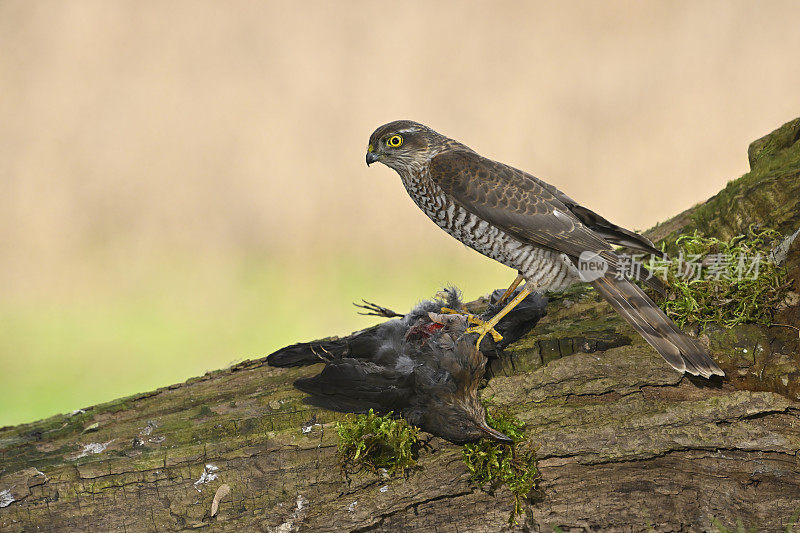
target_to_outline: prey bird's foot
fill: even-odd
[[[503,339],[502,335],[495,330],[491,321],[485,321],[473,315],[468,315],[467,319],[470,323],[475,325],[469,328],[465,332],[465,334],[474,333],[478,333],[479,336],[475,346],[479,348],[483,337],[488,333],[490,334],[495,342],[499,342]]]
[[[376,304],[367,301],[362,299],[363,304],[352,303],[355,306],[365,310],[368,312],[359,312],[360,315],[377,316],[387,318],[403,318],[405,315],[397,313],[392,310]]]

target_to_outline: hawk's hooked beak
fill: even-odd
[[[367,166],[377,161],[378,161],[379,157],[371,150],[369,150],[366,155],[366,162]]]
[[[479,427],[488,437],[501,442],[506,443],[513,443],[513,440],[505,434],[490,427],[485,423],[479,423]]]

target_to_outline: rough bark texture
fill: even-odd
[[[0,429],[0,531],[130,530],[155,531],[208,527],[215,530],[316,531],[416,530],[421,531],[496,531],[506,529],[512,498],[504,488],[490,494],[471,485],[458,447],[435,438],[420,454],[418,467],[407,476],[388,479],[366,474],[346,482],[338,467],[333,423],[340,415],[305,406],[291,384],[296,377],[317,372],[318,368],[274,369],[257,359],[188,382],[30,424]],[[703,338],[731,379],[716,385],[678,375],[590,290],[577,289],[550,303],[549,314],[529,336],[510,348],[509,358],[492,364],[494,375],[485,391],[526,421],[529,438],[538,445],[541,486],[519,528],[535,530],[713,531],[715,520],[730,527],[737,522],[766,531],[785,530],[800,507],[800,389],[798,333],[792,328],[744,326],[732,330],[712,329]],[[729,238],[753,223],[776,227],[788,234],[800,227],[800,118],[750,146],[751,171],[710,200],[653,229],[656,239],[695,229]],[[787,259],[795,285],[800,273],[800,238],[792,246]],[[796,301],[781,312],[781,323],[800,327]]]

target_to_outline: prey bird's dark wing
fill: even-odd
[[[319,375],[295,380],[294,387],[312,396],[305,403],[337,411],[361,413],[372,409],[379,413],[398,412],[407,406],[412,391],[413,381],[410,370],[405,372],[359,359],[345,358],[338,358],[329,362]]]

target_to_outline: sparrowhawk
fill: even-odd
[[[584,280],[577,267],[580,260],[589,257],[602,264],[603,270],[595,279],[586,279],[664,358],[675,370],[705,377],[725,374],[697,342],[686,335],[655,304],[642,290],[625,276],[621,258],[611,245],[621,245],[651,253],[660,253],[647,238],[618,226],[579,204],[553,186],[523,171],[483,157],[465,145],[414,121],[400,120],[380,126],[370,135],[366,163],[380,162],[397,171],[408,193],[424,213],[449,234],[473,249],[518,271],[519,275],[512,288],[524,279],[527,285],[493,319],[474,328],[482,336],[490,332],[496,339],[500,335],[492,329],[502,317],[533,290],[552,291],[561,290]],[[644,281],[657,289],[661,285],[654,277]]]

